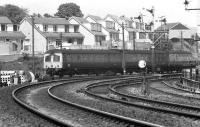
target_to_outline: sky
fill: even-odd
[[[153,5],[155,9],[155,20],[156,20],[160,19],[157,17],[165,16],[167,20],[168,24],[170,22],[180,22],[188,26],[195,27],[200,24],[200,11],[185,11],[184,0],[0,0],[0,6],[2,6],[6,4],[13,4],[23,8],[25,8],[29,10],[29,14],[35,13],[39,13],[43,15],[44,13],[48,13],[52,15],[56,13],[58,8],[61,4],[73,2],[80,6],[81,11],[83,12],[84,16],[86,16],[89,14],[95,15],[99,16],[103,18],[108,14],[113,14],[119,16],[124,15],[128,17],[136,17],[141,13],[145,15],[144,18],[145,21],[151,21],[152,19],[151,14],[146,11],[143,8],[151,9]],[[188,0],[190,1],[190,3],[188,8],[200,8],[200,0]],[[157,25],[161,23],[156,23]]]

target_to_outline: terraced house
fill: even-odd
[[[41,54],[50,49],[61,48],[65,48],[67,49],[74,45],[80,45],[83,43],[84,37],[79,31],[79,25],[77,24],[71,24],[64,18],[44,18],[34,17],[33,19],[29,17],[27,17],[23,19],[20,26],[20,30],[26,35],[25,43],[24,44],[24,52],[31,53],[32,51],[32,26],[34,22],[34,40],[35,44],[34,45],[36,54]]]
[[[111,48],[114,47],[119,46],[117,45],[119,41],[119,32],[116,28],[115,26],[115,22],[105,20],[98,16],[91,15],[87,15],[85,19],[87,19],[90,23],[94,24],[98,24],[102,26],[102,32],[106,35],[105,39],[106,41],[104,45],[106,45]]]
[[[119,17],[115,15],[108,14],[104,19],[107,22],[113,22],[115,25],[115,29],[119,30],[119,45],[122,45],[123,37],[123,31],[124,29],[124,34],[125,48],[128,49],[148,49],[151,42],[151,41],[148,36],[146,29],[145,31],[144,23],[138,21],[132,18],[129,18],[125,16],[124,15]],[[125,26],[122,26],[122,22],[123,24]]]
[[[103,33],[104,29],[102,29],[102,25],[99,23],[91,22],[90,23],[87,19],[78,17],[71,17],[69,20],[69,21],[71,24],[75,24],[80,25],[80,32],[85,36],[84,40],[83,47],[94,48],[108,48],[104,45],[106,40],[106,35]]]
[[[6,17],[0,17],[0,55],[13,55],[20,54],[22,49],[23,49],[23,45],[25,37],[25,35],[21,32],[19,30],[19,25],[15,24],[12,23],[11,20],[10,20]]]

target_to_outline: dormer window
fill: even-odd
[[[7,25],[5,24],[1,24],[1,31],[7,31]]]
[[[57,32],[57,25],[53,25],[53,32]]]
[[[65,32],[68,33],[69,31],[69,25],[65,25]]]
[[[110,29],[114,29],[115,27],[115,26],[114,22],[110,21],[106,21],[106,28]]]
[[[79,32],[79,27],[80,26],[76,25],[74,27],[74,32],[77,33]]]
[[[13,31],[18,31],[19,30],[19,26],[17,25],[13,25]]]
[[[48,25],[43,25],[43,31],[46,32],[48,31]]]
[[[95,23],[91,23],[91,30],[94,31],[101,32],[101,24]]]
[[[133,26],[132,22],[133,23],[132,21],[126,21],[127,26],[128,28],[132,28]]]

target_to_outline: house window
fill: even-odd
[[[144,28],[144,23],[140,23],[140,29],[143,30]]]
[[[136,33],[134,32],[129,32],[129,40],[132,40],[136,38]]]
[[[68,33],[69,31],[69,25],[65,25],[65,32]]]
[[[96,42],[100,42],[100,44],[101,46],[101,42],[104,41],[105,41],[105,36],[95,36],[95,40]]]
[[[18,46],[16,45],[18,44],[13,43],[12,48],[13,46],[13,51],[17,51]]]
[[[29,51],[30,47],[29,45],[24,45],[24,51]]]
[[[140,23],[138,22],[136,22],[136,29],[140,29]]]
[[[80,26],[76,25],[74,27],[74,32],[77,33],[79,32],[79,27]]]
[[[101,24],[95,23],[91,23],[91,30],[94,31],[101,32]]]
[[[77,39],[77,43],[78,45],[82,45],[83,39]]]
[[[23,40],[21,40],[21,50],[23,50]]]
[[[119,34],[117,33],[110,33],[110,40],[115,41],[119,41]]]
[[[43,25],[43,31],[46,32],[48,31],[48,25]]]
[[[7,31],[7,25],[5,24],[1,24],[1,31]]]
[[[57,25],[53,25],[53,32],[57,32]]]
[[[18,31],[19,30],[19,26],[17,25],[13,25],[13,31]]]
[[[134,26],[132,24],[134,23],[131,21],[126,21],[127,26],[128,28],[132,28]]]
[[[115,26],[114,22],[110,21],[106,21],[106,28],[110,29],[114,29],[115,27]]]
[[[69,40],[68,38],[68,43],[73,43],[74,41],[71,37]]]
[[[146,33],[141,33],[143,32],[139,33],[139,39],[146,39]]]

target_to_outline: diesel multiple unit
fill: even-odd
[[[61,50],[55,49],[47,51],[44,55],[44,67],[46,70],[47,74],[54,75],[59,75],[61,76],[66,74],[70,75],[79,74],[99,74],[108,72],[117,73],[123,73],[122,64],[122,50],[82,50],[84,49],[78,50],[69,50],[65,49]],[[179,72],[183,69],[193,67],[199,62],[193,57],[191,53],[184,51],[155,51],[152,56],[151,50],[140,50],[142,51],[137,50],[133,51],[125,50],[125,56],[124,54],[126,72],[128,73],[137,72],[141,70],[138,66],[138,60],[146,60],[146,71],[151,72],[153,63],[154,71],[161,72],[168,72],[175,71]]]

